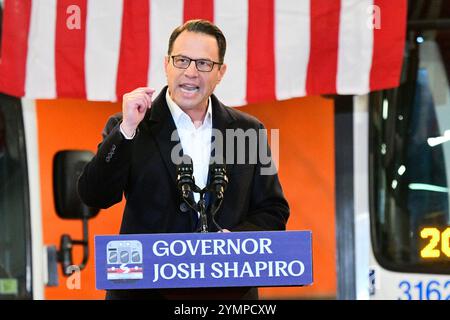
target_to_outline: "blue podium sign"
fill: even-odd
[[[96,285],[97,289],[132,289],[210,287],[263,286],[300,286],[313,284],[311,231],[269,231],[263,232],[199,233],[147,234],[100,236],[95,236],[95,253]]]

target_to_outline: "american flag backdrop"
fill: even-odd
[[[119,101],[123,94],[139,86],[149,86],[159,90],[166,84],[163,63],[167,51],[168,39],[173,29],[188,19],[203,18],[216,23],[228,39],[225,60],[228,66],[227,74],[214,93],[229,106],[321,94],[361,94],[398,85],[402,66],[406,27],[407,0],[4,0],[0,69],[0,92],[16,96],[37,99],[78,98],[96,101]]]

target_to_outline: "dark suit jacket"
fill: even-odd
[[[139,125],[136,135],[133,140],[126,140],[120,132],[121,114],[116,114],[109,119],[103,134],[103,139],[94,158],[85,168],[79,180],[78,189],[81,199],[89,206],[100,208],[107,208],[121,201],[123,193],[127,199],[121,226],[120,233],[124,234],[151,233],[172,233],[195,232],[197,214],[183,203],[176,185],[176,166],[171,160],[171,150],[180,141],[171,141],[172,133],[176,128],[165,98],[167,86],[153,102],[144,119]],[[216,215],[216,221],[221,227],[234,231],[274,230],[284,230],[289,214],[289,206],[284,197],[277,175],[260,175],[262,165],[258,159],[258,163],[227,164],[227,175],[229,180],[222,205]],[[225,129],[262,129],[263,125],[255,118],[237,110],[225,106],[212,94],[212,126],[223,133],[225,147]],[[218,231],[208,216],[209,231]],[[235,157],[237,156],[235,143]]]

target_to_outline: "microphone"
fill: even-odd
[[[226,173],[226,166],[223,164],[215,164],[215,163],[210,165],[211,183],[211,187],[217,198],[217,199],[222,200],[226,189],[228,184],[228,179]]]
[[[212,221],[219,231],[223,231],[220,225],[215,221],[215,216],[221,205],[224,199],[224,193],[227,187],[228,183],[228,179],[226,173],[226,166],[223,164],[218,164],[214,163],[210,165],[210,181],[209,190],[212,191],[215,196],[215,198],[211,204],[210,209]]]
[[[193,174],[193,168],[192,159],[187,155],[183,155],[183,159],[181,163],[177,167],[177,187],[181,192],[183,199],[188,199],[193,187],[195,184]]]

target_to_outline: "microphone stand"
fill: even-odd
[[[199,209],[201,226],[200,231],[202,233],[207,233],[208,231],[207,219],[206,210],[206,205],[204,197],[207,190],[206,191],[206,188],[200,191],[200,199],[198,203],[198,207]]]
[[[193,209],[194,211],[199,213],[200,225],[200,233],[208,233],[208,225],[207,218],[206,205],[205,196],[206,192],[215,192],[210,188],[206,187],[203,189],[201,189],[196,185],[194,183],[192,192],[198,193],[200,194],[200,198],[198,202],[193,204],[189,201],[189,198],[183,197],[183,200],[187,203],[189,207]],[[220,232],[222,229],[217,223],[214,218],[216,213],[222,204],[223,198],[218,201],[210,204],[211,213],[211,217],[214,224]]]
[[[194,183],[192,187],[192,192],[199,193],[200,195],[200,199],[198,203],[192,202],[194,203],[191,202],[188,195],[183,195],[182,197],[186,204],[192,209],[196,212],[198,212],[200,216],[200,232],[203,233],[207,233],[208,231],[207,217],[206,210],[206,202],[204,198],[207,191],[209,191],[208,188],[201,189]]]

